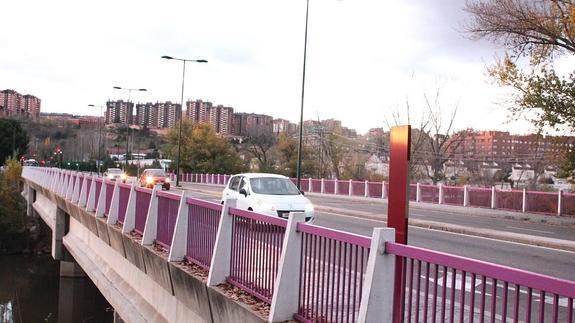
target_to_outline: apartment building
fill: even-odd
[[[234,113],[232,123],[232,135],[239,136],[255,136],[267,134],[272,134],[273,128],[273,117],[267,115],[250,113]]]
[[[174,127],[179,119],[181,105],[167,101],[168,102],[145,103],[140,103],[136,105],[136,114],[135,123],[140,126],[145,127],[158,129],[159,128],[165,128]]]
[[[133,115],[134,103],[121,100],[115,101],[108,101],[106,104],[106,114],[105,116],[106,124],[133,124]]]
[[[0,91],[0,116],[20,118],[38,119],[40,115],[41,105],[41,99],[29,94],[23,95],[11,89]]]

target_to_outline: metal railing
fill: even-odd
[[[276,275],[278,270],[283,240],[287,223],[284,219],[272,217],[230,207],[229,213],[232,218],[232,237],[230,274],[227,280],[232,284],[248,292],[264,302],[271,303]]]
[[[191,262],[205,269],[209,269],[211,264],[211,260],[216,239],[222,208],[221,204],[214,203],[192,198],[187,198],[186,202],[188,205],[188,223],[186,259]]]
[[[302,223],[298,223],[297,230],[302,233],[302,240],[300,274],[300,282],[298,304],[298,311],[295,318],[303,322],[355,322],[358,314],[362,293],[364,275],[370,248],[371,238],[350,233]]]
[[[181,197],[182,196],[171,193],[159,191],[157,193],[157,231],[156,243],[165,249],[169,251],[170,248],[178,214]]]
[[[235,208],[188,197],[184,199],[174,194],[137,187],[131,192],[131,186],[118,183],[118,196],[112,196],[112,201],[120,201],[118,219],[127,217],[127,205],[131,197],[136,198],[130,216],[138,233],[145,233],[141,244],[151,232],[145,223],[157,220],[157,232],[151,237],[170,252],[170,261],[175,261],[171,255],[175,245],[182,247],[179,260],[184,258],[208,270],[210,275],[222,275],[211,286],[227,281],[273,306],[271,312],[285,304],[274,303],[274,297],[285,292],[293,296],[288,319],[293,317],[302,322],[356,322],[368,311],[378,311],[381,307],[392,308],[394,288],[374,290],[382,280],[390,281],[389,276],[383,277],[382,272],[391,273],[396,270],[396,261],[401,261],[404,269],[403,294],[403,322],[574,322],[575,282],[504,266],[393,242],[389,229],[376,229],[390,235],[382,243],[381,236],[367,237],[294,221],[295,217],[290,216],[290,221]],[[25,167],[22,175],[26,180],[58,192],[59,197],[73,202],[72,192],[86,201],[88,195],[97,201],[103,185],[108,185],[101,179],[96,179],[93,186],[91,177],[78,178],[79,175],[46,169],[36,169]],[[565,193],[562,208],[575,208],[575,195]],[[386,293],[386,304],[365,305],[382,298],[370,298],[371,292]],[[178,238],[179,216],[187,219]],[[521,191],[522,199],[528,199],[527,208],[534,198]],[[219,181],[218,176],[206,175],[204,179]],[[156,199],[156,210],[150,210],[152,198]],[[501,202],[517,193],[501,196]],[[378,251],[370,251],[372,243],[378,246]],[[224,263],[216,255],[229,257]],[[289,277],[283,285],[278,277]],[[552,203],[553,199],[545,195],[548,202]],[[187,213],[181,210],[187,205]],[[299,259],[291,263],[287,259]],[[211,264],[215,259],[219,265]],[[106,192],[115,190],[106,188]]]
[[[386,242],[386,252],[403,258],[405,262],[405,273],[404,322],[533,322],[573,322],[573,300],[575,296],[575,282],[560,279],[499,265],[402,244]]]

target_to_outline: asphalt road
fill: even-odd
[[[500,264],[575,281],[575,253],[534,246],[484,238],[426,229],[409,226],[408,244]],[[316,211],[316,220],[313,224],[364,235],[370,235],[374,227],[384,226],[386,222],[357,217],[359,215],[366,215],[373,217],[385,215],[387,206],[381,201],[360,201],[330,197],[308,196],[317,209],[330,211]],[[411,208],[410,213],[410,218],[435,221],[479,228],[483,228],[560,239],[575,240],[575,226],[561,226],[492,217],[483,217],[471,215],[461,212],[449,212]],[[219,201],[222,188],[218,187],[185,183],[183,188],[191,191],[194,197],[212,201]]]

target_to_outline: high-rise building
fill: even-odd
[[[255,136],[268,134],[272,134],[273,128],[273,117],[267,115],[248,113],[233,113],[232,130],[232,134],[238,136]]]
[[[213,106],[208,109],[209,113],[209,123],[218,134],[225,135],[231,135],[231,124],[233,113],[233,108],[220,105],[217,106]]]
[[[205,123],[209,122],[209,110],[212,106],[212,103],[208,101],[197,100],[193,101],[186,101],[186,117],[191,120],[193,124]]]
[[[133,111],[134,105],[132,102],[128,102],[121,100],[115,101],[108,101],[106,104],[107,109],[106,112],[106,124],[112,124],[116,123],[125,124],[133,124]]]
[[[28,118],[35,119],[40,117],[41,100],[33,95],[23,95],[13,90],[8,89],[6,90],[0,91],[0,116],[13,117]]]
[[[140,103],[136,105],[136,124],[150,128],[163,128],[174,127],[178,118],[180,108],[180,104],[176,104],[169,101],[166,102],[146,103]]]
[[[289,120],[281,119],[273,119],[273,126],[272,130],[274,134],[285,133],[292,134],[290,133],[295,133],[297,129],[297,125],[295,123],[291,123]]]

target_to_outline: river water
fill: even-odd
[[[50,255],[16,255],[4,256],[0,255],[0,323],[55,322],[96,322],[100,323],[113,322],[113,309],[93,284],[89,278],[59,278],[59,262],[53,260]]]

